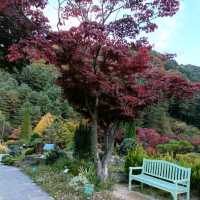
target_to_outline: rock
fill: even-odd
[[[116,156],[112,156],[111,161],[110,160],[111,165],[123,165],[124,163],[124,158],[122,157]]]
[[[67,174],[69,170],[69,169],[66,168],[63,172],[63,173]]]

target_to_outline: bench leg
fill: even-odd
[[[141,189],[143,192],[143,183],[141,183]]]
[[[178,200],[177,194],[173,193],[172,194],[173,200]]]
[[[132,181],[129,177],[129,191],[131,191],[131,190],[132,184],[131,186],[132,182],[131,184]]]
[[[188,191],[187,194],[187,200],[190,200],[190,191]]]

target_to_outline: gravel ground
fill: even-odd
[[[153,198],[148,197],[138,192],[132,192],[134,191],[129,192],[128,189],[128,187],[124,185],[116,185],[113,191],[113,196],[114,196],[123,200],[153,200]]]

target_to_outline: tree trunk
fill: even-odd
[[[108,129],[105,140],[105,149],[104,154],[101,159],[101,157],[97,153],[97,175],[103,183],[104,182],[105,182],[109,176],[108,167],[109,166],[112,154],[114,145],[114,137],[116,130],[117,126],[115,125],[117,124],[113,125],[109,128]]]
[[[114,143],[114,137],[116,130],[117,126],[117,122],[115,125],[114,123],[109,125],[108,127],[105,140],[105,146],[102,155],[98,152],[98,109],[97,111],[98,105],[98,98],[97,96],[95,104],[95,108],[92,113],[92,111],[88,103],[87,99],[86,98],[86,102],[92,118],[91,129],[91,152],[93,156],[93,158],[97,168],[97,175],[102,182],[105,182],[107,179],[109,175],[108,170],[108,166],[110,162],[110,157],[111,159]]]
[[[97,174],[98,178],[102,181],[100,182],[105,182],[109,176],[108,170],[109,160],[105,160],[103,163],[101,159],[98,159],[97,170]]]
[[[97,157],[97,146],[98,142],[97,137],[97,131],[98,127],[97,120],[95,117],[93,120],[92,118],[91,133],[91,152],[94,159],[98,158]]]

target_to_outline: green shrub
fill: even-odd
[[[129,171],[129,167],[141,166],[143,161],[143,158],[147,158],[149,157],[145,151],[142,146],[136,146],[135,148],[129,151],[127,156],[125,158],[125,172],[128,173]]]
[[[60,157],[53,163],[52,168],[53,170],[58,171],[59,171],[59,172],[64,170],[65,168],[69,169],[69,163],[72,161],[70,161],[64,157]]]
[[[9,154],[13,156],[16,156],[21,154],[22,152],[22,148],[23,150],[22,145],[21,143],[7,143],[7,145],[9,149]]]
[[[73,177],[69,183],[69,187],[70,186],[76,191],[82,191],[85,184],[88,184],[89,182],[86,177],[82,176],[83,175],[79,175],[74,177]]]
[[[82,123],[81,123],[77,129],[76,130],[74,136],[74,155],[81,159],[82,158],[90,158],[91,154],[91,127]]]
[[[59,153],[55,150],[51,150],[53,151],[46,152],[45,155],[45,162],[47,165],[51,165],[51,164],[55,163],[55,162],[59,157]]]
[[[65,120],[63,118],[59,117],[57,117],[52,124],[52,125],[45,130],[44,135],[45,140],[49,142],[50,141],[58,145],[62,148],[68,148],[73,145],[74,140],[74,135],[75,131],[78,126],[78,122],[74,120],[71,119]]]
[[[30,144],[36,143],[35,142],[36,140],[41,139],[43,138],[37,133],[32,133],[32,135],[30,137]]]
[[[128,138],[135,139],[136,135],[136,124],[133,120],[132,122],[123,122],[121,125],[121,126],[125,133],[125,137]]]
[[[192,151],[193,147],[193,146],[190,142],[182,140],[180,141],[173,140],[169,141],[169,142],[165,144],[161,144],[157,145],[157,149],[158,149],[160,153],[167,153],[167,152],[175,154],[174,155],[174,156],[179,153],[187,153]]]
[[[175,162],[174,157],[172,153],[171,154],[168,152],[164,154],[161,154],[155,155],[153,159],[165,160],[171,162]]]
[[[14,157],[10,155],[6,155],[2,157],[2,163],[6,165],[14,165],[15,161]]]
[[[149,106],[144,110],[143,115],[144,115],[143,120],[143,126],[146,128],[152,128],[156,130],[158,132],[164,134],[168,134],[172,133],[170,121],[170,118],[168,112],[168,102],[162,102],[156,105]]]
[[[35,153],[34,148],[29,148],[25,150],[24,155],[30,155],[34,153],[34,151]]]
[[[96,174],[96,169],[94,163],[90,162],[89,162],[83,166],[80,166],[79,169],[79,175],[86,177],[89,182],[95,185],[98,184],[99,181]]]
[[[119,150],[120,155],[127,155],[128,151],[134,148],[135,146],[135,139],[133,138],[125,138],[120,145]]]

